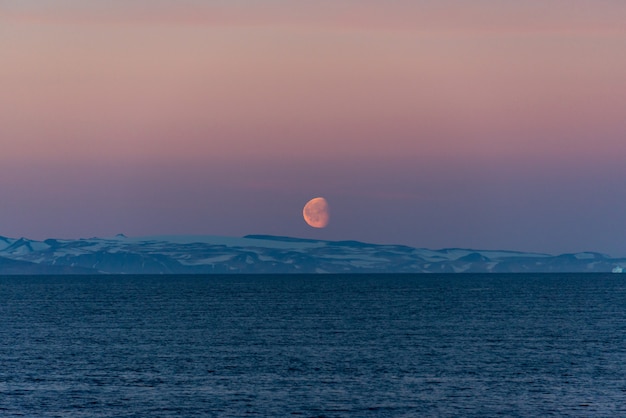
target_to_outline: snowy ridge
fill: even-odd
[[[94,238],[70,240],[52,239],[41,241],[0,237],[0,274],[222,274],[247,273],[398,273],[569,272],[610,272],[626,266],[626,259],[615,259],[603,254],[588,252],[555,256],[546,254],[493,250],[450,249],[434,250],[397,245],[381,245],[350,241],[327,241],[263,235],[251,235],[243,237],[199,236],[164,236],[130,237],[119,235],[109,238]]]

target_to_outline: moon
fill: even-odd
[[[321,197],[316,197],[307,202],[303,209],[303,216],[306,223],[310,226],[316,228],[323,228],[327,226],[330,218],[329,205],[325,198]]]

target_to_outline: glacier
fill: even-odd
[[[243,237],[197,236],[191,235],[131,237],[120,234],[110,238],[51,239],[40,241],[23,238],[0,237],[0,274],[8,275],[17,274],[246,274],[341,273],[486,273],[615,272],[626,266],[626,258],[612,258],[605,254],[590,252],[557,255],[499,250],[478,250],[454,248],[435,250],[398,245],[373,244],[356,241],[330,241],[266,235],[248,235]]]

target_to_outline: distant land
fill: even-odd
[[[601,253],[587,252],[554,256],[548,254],[493,250],[477,250],[456,248],[433,250],[397,245],[382,245],[351,241],[330,241],[263,235],[249,235],[241,238],[210,236],[173,236],[129,237],[119,235],[109,238],[69,239],[48,239],[41,241],[0,237],[0,275],[78,274],[243,274],[318,273],[518,273],[541,272],[621,272],[626,268],[626,258],[612,258]]]

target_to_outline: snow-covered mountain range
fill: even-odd
[[[589,252],[554,256],[546,254],[508,251],[481,251],[465,249],[431,250],[398,245],[381,245],[350,241],[326,241],[262,235],[252,235],[241,238],[208,236],[179,236],[129,237],[119,235],[111,238],[67,239],[49,239],[41,241],[0,237],[0,274],[225,274],[248,273],[409,273],[536,272],[609,272],[626,268],[626,258],[617,259],[602,254]]]

